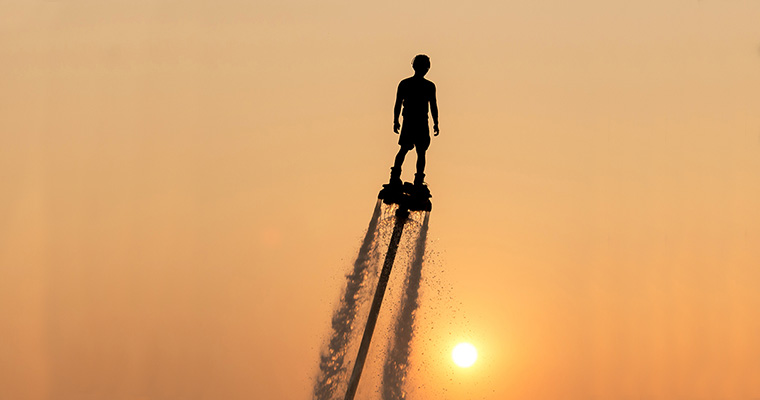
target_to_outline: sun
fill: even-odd
[[[464,342],[466,343],[460,343],[455,346],[452,352],[452,359],[456,365],[463,368],[467,368],[473,365],[477,359],[478,355],[477,350],[474,345]]]

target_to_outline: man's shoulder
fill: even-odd
[[[435,84],[431,81],[426,79],[424,79],[423,86],[425,91],[432,95],[436,92],[436,88]]]
[[[435,84],[431,81],[423,77],[424,78],[414,77],[416,76],[411,76],[400,81],[399,86],[404,85],[412,85],[419,86],[421,85],[429,87],[435,87]]]
[[[404,92],[408,91],[419,92],[428,92],[435,93],[436,87],[434,83],[427,79],[413,76],[401,80],[398,86],[400,92]]]
[[[409,78],[405,78],[400,81],[399,86],[404,85],[408,85],[408,84],[413,82],[414,81],[414,77],[407,77]]]

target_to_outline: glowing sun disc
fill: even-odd
[[[452,355],[452,359],[456,365],[463,368],[467,368],[473,365],[477,359],[478,355],[477,350],[472,344],[468,343],[460,343],[453,348]]]

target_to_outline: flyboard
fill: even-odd
[[[361,342],[345,396],[344,400],[353,400],[356,393],[373,334],[396,254],[403,229],[411,211],[423,211],[428,212],[432,210],[431,195],[428,187],[424,184],[415,185],[409,182],[401,184],[384,184],[382,190],[378,193],[378,198],[388,205],[397,204],[398,208],[395,215],[395,224],[383,265]]]

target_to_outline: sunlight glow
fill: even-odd
[[[452,355],[452,359],[456,365],[463,368],[467,368],[473,365],[477,359],[478,355],[477,350],[472,344],[468,343],[460,343],[453,348]]]

